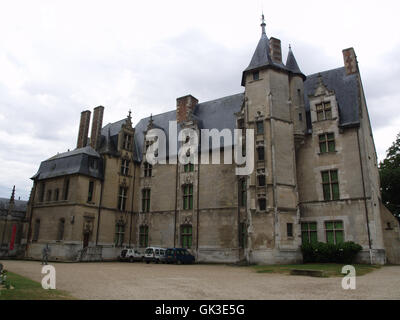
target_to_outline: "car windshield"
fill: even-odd
[[[152,254],[153,253],[153,249],[146,249],[145,253],[148,254]]]
[[[126,255],[127,251],[128,250],[122,250],[121,252],[121,256],[124,257]]]

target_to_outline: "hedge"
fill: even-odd
[[[303,244],[301,248],[303,256],[303,263],[344,263],[349,264],[353,263],[357,254],[362,250],[361,246],[353,242],[348,242],[337,244],[333,244],[325,243],[317,242],[319,243],[307,244]]]

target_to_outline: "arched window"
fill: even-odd
[[[66,219],[62,218],[59,220],[58,229],[57,240],[61,241],[62,239],[63,241],[64,236],[65,220]]]

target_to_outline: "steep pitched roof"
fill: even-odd
[[[351,75],[347,75],[344,67],[335,69],[307,76],[307,79],[304,83],[304,91],[305,107],[309,117],[310,108],[309,95],[313,95],[318,84],[318,76],[321,75],[324,83],[327,88],[335,92],[337,103],[338,101],[339,115],[339,122],[342,127],[359,125],[359,108],[360,110],[359,87],[358,80],[356,74]],[[311,121],[308,118],[308,127],[310,128]]]
[[[295,57],[292,50],[290,46],[289,47],[289,51],[286,64],[286,67],[291,73],[296,74],[302,76],[304,80],[306,79],[305,75],[302,72],[299,67]]]

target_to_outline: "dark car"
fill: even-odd
[[[190,254],[188,250],[183,248],[170,248],[166,250],[165,257],[165,262],[169,264],[171,263],[180,264],[191,264],[195,262],[195,257],[191,254]]]

